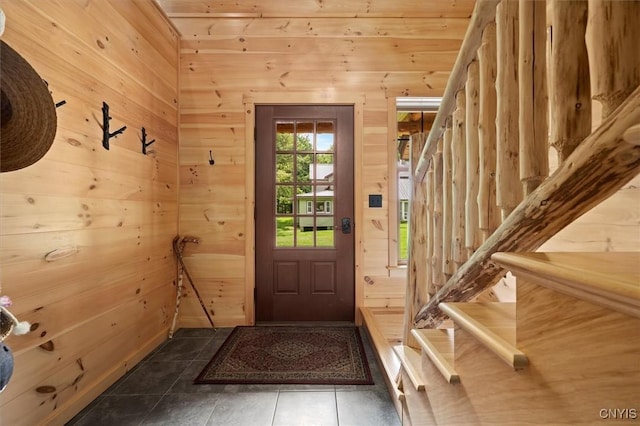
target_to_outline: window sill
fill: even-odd
[[[387,268],[389,272],[389,277],[406,277],[407,275],[407,265],[398,265],[394,266],[387,266]]]

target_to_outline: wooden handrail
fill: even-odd
[[[425,178],[432,156],[436,150],[438,141],[443,135],[447,119],[455,109],[455,94],[464,86],[466,79],[467,67],[476,55],[477,50],[481,43],[482,33],[485,26],[495,18],[496,7],[500,0],[477,0],[465,37],[446,87],[443,99],[428,138],[415,172],[416,181],[421,181]]]
[[[551,176],[517,206],[496,231],[448,281],[445,285],[420,311],[415,319],[415,325],[419,328],[437,327],[447,316],[437,307],[440,302],[466,301],[472,299],[497,281],[504,271],[492,262],[490,256],[496,252],[526,252],[535,250],[566,226],[617,191],[640,172],[640,146],[627,142],[624,136],[629,129],[640,124],[640,85],[628,97],[595,131],[585,138],[582,142]]]

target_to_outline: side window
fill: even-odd
[[[409,166],[408,162],[400,160],[397,165],[399,213],[398,228],[398,259],[399,263],[406,263],[408,258],[408,250],[407,252],[409,234],[408,233],[409,201],[411,193],[411,185],[409,177]]]
[[[389,198],[395,204],[389,206],[389,216],[390,224],[397,224],[389,227],[389,260],[390,272],[395,267],[406,265],[408,257],[409,221],[410,215],[411,177],[410,166],[413,135],[422,134],[427,134],[430,130],[441,102],[441,98],[434,98],[398,97],[389,100],[388,107],[390,112],[395,110],[395,114],[389,114],[388,126],[391,130],[394,126],[397,132],[395,142],[389,145],[388,161],[390,183],[389,188]]]

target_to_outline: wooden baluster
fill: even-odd
[[[443,144],[443,186],[442,190],[443,194],[443,253],[442,257],[444,277],[445,284],[455,271],[452,252],[452,217],[453,215],[452,204],[452,138],[451,119],[447,119],[447,127],[444,133]]]
[[[479,187],[479,136],[478,132],[479,122],[479,65],[477,61],[473,61],[469,64],[466,85],[466,99],[467,103],[466,112],[466,196],[465,207],[466,211],[465,216],[466,221],[465,226],[465,245],[467,252],[467,258],[471,256],[481,243],[482,239],[479,227],[478,199]]]
[[[480,95],[479,110],[479,160],[480,164],[478,204],[479,208],[479,225],[484,242],[495,230],[501,224],[500,211],[497,205],[496,192],[496,129],[495,125],[496,115],[496,91],[495,84],[497,71],[496,36],[496,28],[495,23],[491,22],[485,28],[482,35],[482,43],[478,51],[479,65],[479,91]]]
[[[520,178],[525,196],[529,194],[547,177],[549,172],[548,157],[548,132],[547,128],[548,106],[548,98],[546,80],[546,1],[519,0],[519,63],[518,67],[519,77],[519,138]]]
[[[586,46],[588,51],[591,78],[592,98],[602,103],[602,119],[606,118],[640,83],[640,13],[640,2],[636,1],[588,0],[588,20],[586,30]]]
[[[426,244],[427,240],[426,229],[426,182],[416,180],[414,172],[427,138],[424,133],[411,135],[411,150],[410,165],[412,184],[412,191],[410,209],[409,228],[412,236],[409,248],[408,261],[408,274],[404,322],[404,343],[413,347],[418,347],[411,334],[411,330],[414,316],[418,311],[428,300],[426,273],[428,262]]]
[[[460,267],[466,261],[465,236],[465,210],[466,188],[466,154],[465,135],[466,99],[464,90],[461,90],[456,93],[456,103],[457,107],[453,114],[452,158],[452,221],[453,259],[456,265],[456,269]]]
[[[589,66],[585,38],[588,4],[586,0],[552,0],[551,5],[552,36],[550,74],[550,85],[549,89],[552,112],[550,124],[551,145],[555,147],[558,153],[559,165],[568,157],[582,140],[591,133],[591,104]]]
[[[518,48],[517,44],[518,30],[518,4],[516,0],[503,0],[496,8],[497,57],[499,58],[496,77],[497,107],[496,127],[497,135],[497,201],[501,211],[503,221],[520,202],[523,196],[522,187],[519,181],[520,176],[519,172],[518,109],[518,92],[517,69]]]
[[[433,279],[433,273],[431,260],[433,255],[433,217],[434,183],[433,160],[425,177],[426,187],[426,278],[425,276],[427,290],[429,298],[435,294],[435,288],[432,283]]]
[[[432,264],[433,271],[432,276],[432,282],[436,292],[444,285],[446,281],[443,272],[443,264],[442,260],[443,256],[443,190],[444,186],[443,181],[443,141],[441,137],[437,144],[437,150],[433,157],[434,183],[434,197],[433,204],[434,208],[433,215],[433,241]]]

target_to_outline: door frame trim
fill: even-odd
[[[363,93],[334,93],[330,91],[322,92],[255,92],[243,95],[245,122],[245,211],[247,217],[245,221],[245,300],[244,307],[246,325],[255,324],[255,227],[255,218],[251,212],[255,212],[255,106],[260,104],[273,105],[350,105],[354,107],[354,214],[355,262],[354,266],[355,308],[354,314],[356,325],[362,325],[362,319],[359,308],[364,305],[364,295],[362,269],[363,253],[363,239],[361,233],[363,229],[363,193],[357,189],[362,187],[362,158],[364,123],[363,111],[366,98]]]

